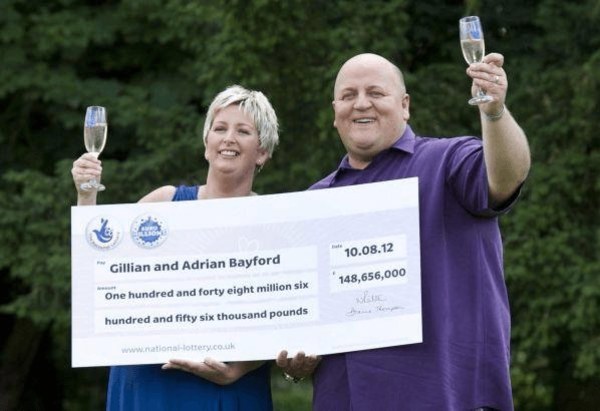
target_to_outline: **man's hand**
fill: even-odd
[[[276,363],[283,371],[285,373],[292,377],[299,378],[304,378],[310,376],[314,371],[321,360],[321,356],[312,355],[306,356],[304,352],[300,351],[292,358],[288,358],[288,351],[282,350],[277,357]]]
[[[486,94],[493,97],[493,102],[482,104],[480,108],[489,116],[493,116],[499,113],[503,108],[505,103],[508,86],[508,80],[507,75],[503,68],[504,60],[504,56],[498,53],[490,53],[484,57],[482,63],[473,63],[467,69],[467,75],[473,79],[471,92],[474,97],[480,89],[485,90]]]

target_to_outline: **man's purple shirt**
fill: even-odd
[[[423,343],[325,356],[314,374],[314,411],[468,410],[486,406],[502,410],[513,410],[509,371],[510,351],[510,318],[508,298],[503,273],[502,244],[496,216],[510,209],[517,195],[501,210],[492,210],[488,203],[488,187],[481,140],[473,137],[439,138],[417,137],[409,126],[391,148],[378,154],[366,169],[361,170],[351,169],[346,155],[336,171],[315,184],[310,189],[319,189],[413,177],[419,177]]]

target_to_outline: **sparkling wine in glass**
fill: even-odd
[[[467,16],[469,17],[464,17],[459,20],[459,27],[461,47],[464,58],[468,64],[477,63],[482,61],[485,54],[485,45],[481,23],[479,17],[475,16]],[[477,95],[469,100],[469,104],[476,105],[490,102],[494,99],[485,93],[481,88],[478,88]]]
[[[98,106],[91,106],[86,109],[84,125],[84,141],[87,152],[88,152],[98,157],[104,148],[107,137],[107,126],[106,111],[104,107]],[[95,179],[92,179],[87,182],[81,184],[80,189],[87,191],[94,190],[101,191],[105,190],[105,186],[101,184]]]

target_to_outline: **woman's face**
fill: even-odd
[[[253,174],[256,167],[264,164],[268,158],[268,151],[260,147],[259,136],[252,119],[240,109],[238,105],[230,105],[217,112],[206,139],[205,157],[211,168],[226,174]]]

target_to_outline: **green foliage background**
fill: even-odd
[[[466,1],[234,0],[192,1],[181,0],[0,0],[0,294],[0,408],[8,410],[74,410],[103,408],[107,369],[70,369],[70,206],[76,201],[70,174],[71,162],[83,152],[81,123],[86,105],[105,105],[109,111],[109,141],[103,154],[105,191],[100,197],[100,203],[133,202],[157,185],[202,182],[206,173],[200,136],[204,112],[216,92],[233,83],[262,90],[275,106],[281,123],[281,143],[273,159],[254,182],[260,193],[300,191],[334,168],[344,151],[332,126],[331,93],[336,71],[344,60],[359,52],[376,52],[403,67],[412,103],[412,128],[424,135],[479,134],[478,114],[466,104],[470,86],[458,44],[457,21],[462,15],[479,14],[484,22],[487,50],[503,53],[510,83],[507,105],[529,135],[534,165],[518,207],[502,220],[505,243],[506,276],[510,291],[513,320],[512,377],[517,410],[589,410],[600,403],[600,273],[598,249],[600,182],[600,163],[597,132],[600,100],[600,4],[597,0]],[[273,375],[277,408],[282,410],[309,409],[310,384],[290,388]]]

